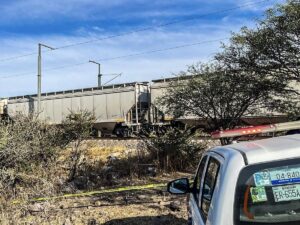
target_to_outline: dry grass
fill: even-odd
[[[106,162],[109,156],[114,156],[120,158],[126,158],[128,155],[128,149],[125,147],[120,145],[103,147],[98,145],[100,144],[94,141],[88,141],[90,142],[85,142],[83,146],[81,147],[84,149],[83,153],[84,153],[83,157],[88,161],[94,163],[92,162],[99,161]],[[64,161],[68,160],[71,154],[72,149],[70,148],[66,148],[66,149],[60,152],[59,154],[58,161],[64,162]]]
[[[139,224],[153,225],[160,224],[167,224],[178,225],[186,223],[185,216],[186,218],[185,200],[181,199],[180,211],[173,212],[169,207],[172,196],[163,196],[161,191],[143,191],[127,193],[121,193],[90,197],[65,199],[31,204],[20,204],[14,205],[11,201],[15,199],[26,202],[30,198],[53,196],[63,193],[73,193],[78,191],[74,183],[70,184],[66,183],[68,175],[69,168],[68,164],[72,149],[66,148],[59,151],[55,161],[46,167],[43,166],[33,165],[25,172],[17,174],[21,181],[16,186],[13,191],[16,195],[3,196],[0,199],[0,224],[9,225],[38,225],[42,224],[61,225],[79,225],[83,224],[87,225],[106,224],[104,225],[126,224],[130,225]],[[112,174],[126,171],[127,166],[137,162],[134,159],[138,152],[131,147],[119,145],[107,146],[102,146],[96,141],[85,141],[84,145],[82,146],[84,150],[81,158],[78,176],[88,178],[87,184],[88,189],[83,190],[99,189],[104,186],[109,185],[125,186],[130,185],[137,185],[158,182],[165,182],[179,176],[175,174],[166,176],[158,176],[154,178],[148,177],[110,177],[113,182],[106,182],[104,179],[105,172],[104,167],[111,166],[109,163],[112,156],[118,158],[113,165],[119,167],[114,169]],[[100,182],[91,184],[96,178]]]
[[[143,191],[127,193],[112,194],[103,196],[98,196],[81,198],[65,199],[60,201],[46,202],[25,205],[19,208],[15,208],[13,213],[8,212],[2,215],[0,222],[4,225],[17,224],[46,225],[68,225],[72,224],[77,225],[94,225],[98,224],[113,225],[118,225],[122,224],[131,225],[139,224],[147,225],[166,224],[179,225],[186,224],[186,206],[184,197],[174,199],[174,197],[168,195],[164,195],[161,191],[147,190],[149,191]],[[178,201],[178,211],[172,211],[169,207],[171,201]]]

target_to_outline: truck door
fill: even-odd
[[[216,184],[218,178],[222,160],[212,155],[204,157],[205,163],[204,168],[201,160],[201,162],[195,180],[195,184],[198,185],[198,180],[200,180],[200,193],[194,193],[191,199],[191,205],[192,225],[202,225],[209,224],[207,220],[208,220],[210,212],[212,208],[211,205]]]
[[[193,225],[196,224],[200,224],[202,225],[204,223],[201,223],[201,216],[199,212],[200,208],[199,207],[199,199],[200,191],[203,179],[204,179],[205,169],[208,157],[207,155],[203,157],[199,165],[195,178],[191,195],[190,196],[189,206],[190,212],[190,220],[191,220]]]

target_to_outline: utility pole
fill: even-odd
[[[93,63],[98,65],[98,87],[101,87],[102,85],[101,80],[102,76],[101,71],[101,64],[92,60],[89,60],[90,63]]]
[[[41,71],[41,66],[42,62],[41,49],[43,47],[47,48],[51,50],[53,50],[55,49],[51,47],[40,43],[38,45],[38,76],[37,74],[38,80],[38,104],[37,109],[39,114],[41,111],[41,74],[42,76]]]

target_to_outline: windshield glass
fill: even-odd
[[[292,160],[256,165],[248,166],[241,172],[236,191],[236,224],[252,224],[274,224],[278,225],[285,224],[300,224],[300,159]]]

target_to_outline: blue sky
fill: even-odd
[[[52,68],[107,58],[112,58],[157,49],[167,48],[175,46],[229,37],[231,31],[236,32],[243,26],[254,27],[256,18],[261,18],[265,9],[284,0],[271,0],[261,3],[256,0],[212,0],[208,1],[200,0],[112,0],[108,1],[98,0],[53,0],[49,1],[35,0],[0,0],[0,97],[36,93],[36,78],[37,54],[12,60],[2,61],[4,59],[37,51],[37,46],[39,42],[56,47],[102,38],[149,27],[156,27],[154,29],[90,43],[43,53],[43,91],[50,91],[97,86],[97,66],[89,63],[74,67],[69,67],[58,70],[46,70]],[[137,81],[142,81],[172,76],[184,69],[189,65],[201,61],[205,62],[211,59],[214,53],[220,51],[220,41],[175,50],[105,61],[101,61],[103,74],[116,73],[122,73],[121,77],[113,82],[117,83]],[[162,27],[158,27],[161,24],[183,20],[188,21]],[[221,13],[211,13],[240,6],[240,9]],[[111,76],[104,76],[103,81],[110,80]],[[25,76],[13,76],[25,73]],[[242,5],[254,3],[245,7]]]

